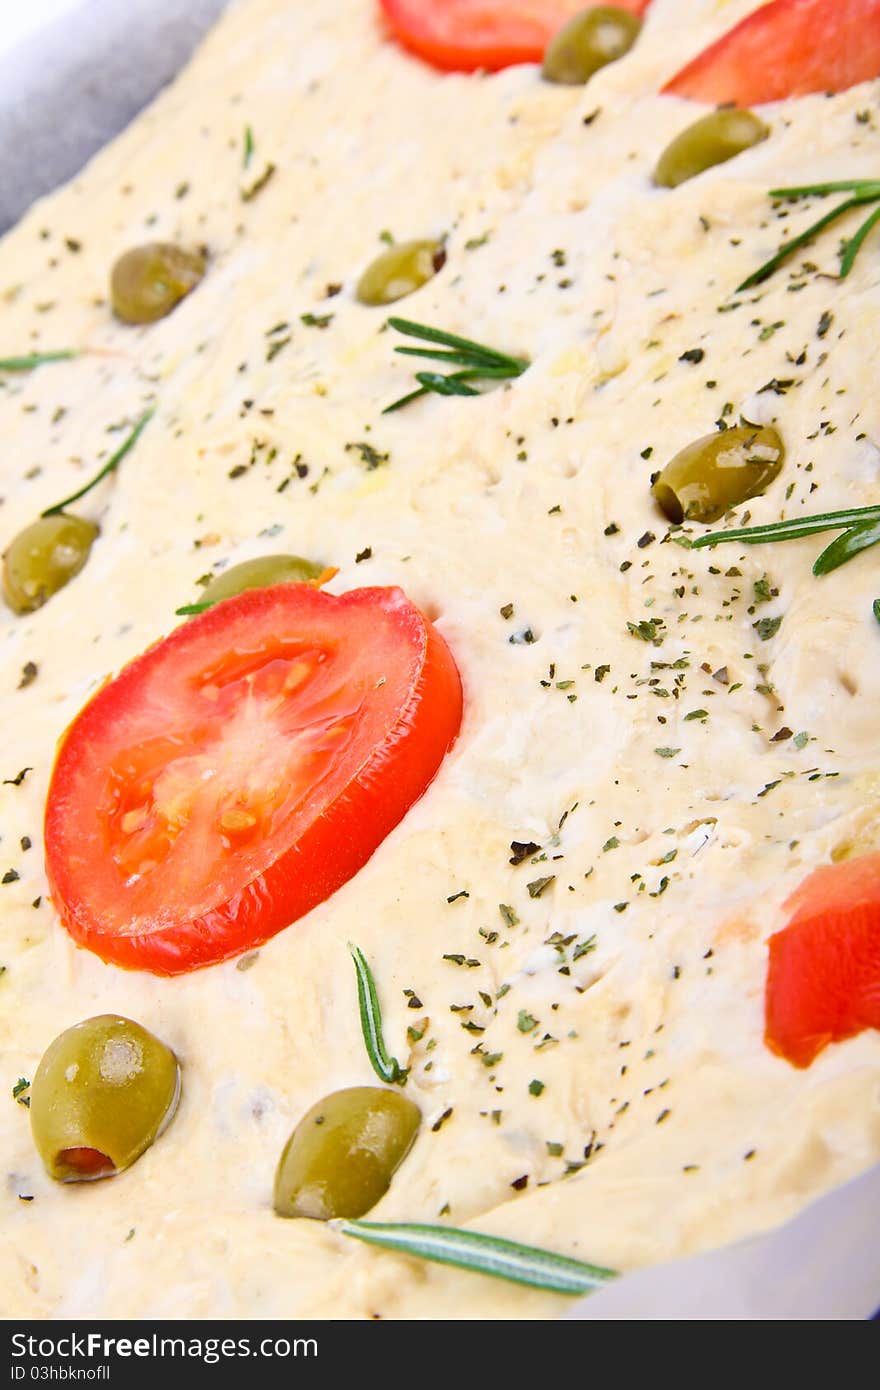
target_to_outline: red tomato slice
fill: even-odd
[[[357,871],[428,786],[459,730],[462,712],[461,680],[447,644],[399,589],[366,588],[335,597],[306,585],[290,584],[244,592],[206,611],[148,650],[94,696],[62,738],[49,790],[45,824],[47,866],[53,900],[70,935],[109,962],[173,975],[227,958],[264,941],[332,894]]]
[[[444,70],[474,71],[480,69],[492,71],[516,64],[540,62],[549,41],[574,15],[589,7],[583,0],[379,0],[395,35],[404,46],[434,66]],[[614,0],[616,7],[640,14],[647,10],[650,0]]]
[[[869,1028],[880,1029],[880,854],[875,854],[823,867],[811,874],[784,905],[794,913],[785,928],[771,937],[765,1000],[765,1039],[769,1047],[797,1067],[807,1067],[828,1043],[847,1039]]]
[[[680,70],[662,90],[693,100],[749,106],[820,91],[840,91],[880,75],[880,0],[773,0],[751,14]]]

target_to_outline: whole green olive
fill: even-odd
[[[653,175],[654,184],[672,189],[711,167],[725,162],[767,138],[770,132],[768,126],[750,111],[733,108],[722,108],[706,115],[690,125],[671,141],[661,155]]]
[[[134,248],[123,254],[115,263],[111,275],[111,303],[117,317],[128,324],[148,324],[166,316],[203,278],[206,267],[205,257],[199,252],[182,248],[172,243],[155,242]]]
[[[77,574],[86,563],[93,543],[99,533],[96,525],[80,517],[62,512],[40,518],[20,532],[12,541],[3,556],[2,586],[4,599],[8,607],[18,615],[35,611]]]
[[[679,524],[685,520],[707,523],[716,521],[730,509],[765,491],[781,470],[785,455],[784,443],[774,427],[743,424],[701,437],[683,449],[668,462],[654,482],[652,491],[662,510],[673,523]]]
[[[568,85],[583,85],[600,68],[623,57],[635,43],[641,28],[641,20],[632,13],[614,6],[600,5],[583,10],[568,21],[550,42],[545,52],[542,69],[543,78],[552,83]]]
[[[136,1022],[114,1015],[101,1015],[72,1026],[53,1041],[38,1066],[30,1091],[30,1113],[33,1138],[49,1175],[58,1181],[80,1181],[108,1177],[128,1167],[157,1139],[173,1117],[180,1091],[180,1071],[174,1052]]]
[[[431,279],[445,265],[446,255],[442,242],[434,240],[414,240],[394,244],[375,258],[362,274],[355,291],[356,297],[361,303],[372,306],[389,304],[414,292]]]
[[[296,1126],[282,1154],[275,1176],[274,1209],[279,1216],[328,1220],[339,1217],[358,1218],[370,1210],[387,1191],[393,1175],[415,1139],[422,1118],[416,1104],[398,1092],[376,1087],[356,1087],[334,1092],[312,1107]]]
[[[327,572],[324,567],[300,556],[279,554],[259,557],[238,564],[220,573],[204,588],[199,601],[199,605],[211,605],[250,589],[261,588],[284,583],[313,583]]]

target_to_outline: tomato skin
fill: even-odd
[[[798,1068],[807,1068],[827,1044],[848,1039],[869,1028],[880,1029],[880,853],[819,868],[802,883],[784,906],[793,913],[785,928],[770,938],[765,1000],[765,1040],[769,1048]]]
[[[46,860],[52,898],[62,921],[74,939],[110,963],[170,976],[226,959],[263,942],[329,897],[359,870],[429,784],[458,733],[462,714],[462,685],[452,654],[441,636],[398,589],[360,589],[336,597],[302,584],[284,584],[270,589],[251,590],[217,604],[150,648],[98,691],[62,737],[49,790],[45,822]],[[109,848],[95,812],[106,778],[103,762],[116,731],[129,732],[136,753],[141,748],[138,700],[149,705],[149,692],[178,677],[193,649],[215,655],[235,638],[242,644],[286,621],[293,626],[314,622],[350,635],[362,662],[374,635],[379,654],[372,689],[395,684],[403,693],[382,724],[378,741],[357,749],[358,762],[338,772],[333,796],[321,805],[319,791],[310,788],[303,827],[294,840],[265,850],[258,872],[245,872],[234,885],[235,860],[222,864],[227,888],[211,903],[212,867],[183,861],[183,876],[192,870],[199,909],[193,912],[183,887],[161,883],[151,910],[140,910],[129,924],[122,876],[108,868]],[[393,673],[394,641],[403,655],[404,674]],[[314,800],[317,814],[307,814]]]
[[[747,17],[693,59],[666,84],[662,91],[705,103],[732,103],[746,107],[816,92],[838,92],[880,75],[880,0],[773,0]]]
[[[549,41],[573,16],[589,6],[582,0],[380,0],[381,7],[393,32],[402,45],[436,68],[447,71],[496,71],[516,64],[540,62]],[[648,7],[651,0],[613,0],[617,7],[641,15]]]

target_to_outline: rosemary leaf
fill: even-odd
[[[454,374],[459,380],[478,379],[490,380],[499,379],[509,379],[517,377],[521,374],[519,370],[506,365],[466,368]]]
[[[394,412],[411,402],[425,395],[429,394],[429,388],[424,386],[413,391],[398,399],[383,409],[381,413],[384,415]]]
[[[388,319],[388,325],[405,335],[440,344],[445,347],[461,350],[489,365],[504,365],[518,368],[521,373],[529,364],[529,360],[514,357],[451,333],[412,321],[393,316]]]
[[[255,149],[255,145],[253,133],[251,126],[249,124],[245,126],[243,145],[243,168],[247,170],[251,162]]]
[[[733,541],[748,544],[768,543],[796,539],[829,530],[838,530],[871,522],[880,522],[880,504],[861,508],[847,509],[746,528],[710,532],[690,542],[690,548],[697,549]]]
[[[409,1223],[377,1223],[341,1219],[329,1223],[341,1234],[400,1253],[553,1292],[576,1296],[591,1292],[616,1277],[616,1272],[536,1247],[527,1246],[502,1238],[460,1228]]]
[[[880,521],[870,521],[848,528],[820,553],[813,566],[813,575],[820,576],[830,573],[864,550],[880,542]]]
[[[459,373],[445,375],[435,372],[421,371],[416,374],[416,380],[429,391],[445,396],[457,395],[462,396],[475,396],[480,393],[474,388],[468,385]]]
[[[852,268],[855,259],[863,243],[867,236],[880,219],[880,207],[877,207],[865,220],[846,244],[842,255],[839,274],[841,279],[846,278]]]
[[[155,407],[151,407],[141,417],[119,448],[87,484],[61,502],[43,511],[41,515],[45,517],[61,513],[72,503],[82,498],[107,476],[114,471],[122,460],[134,446],[143,431],[155,413]]]
[[[805,245],[827,226],[843,214],[856,207],[880,197],[880,193],[857,193],[827,213],[803,232],[784,243],[772,257],[736,287],[736,294],[761,283],[772,275],[791,255],[794,251]]]
[[[868,197],[880,197],[880,181],[872,180],[844,180],[824,183],[769,190],[770,198],[795,200],[803,197],[814,196],[825,196],[831,193],[848,191]]]
[[[0,372],[23,372],[32,370],[42,365],[72,359],[79,355],[76,350],[58,350],[4,358],[0,358]]]
[[[388,1056],[383,1039],[381,1012],[374,981],[368,962],[359,948],[349,942],[349,948],[356,970],[360,1018],[365,1046],[372,1067],[381,1080],[389,1084],[405,1084],[407,1072],[401,1068],[397,1060]]]
[[[872,609],[875,620],[880,624],[880,598],[873,600]]]
[[[214,606],[214,602],[207,602],[184,605],[175,610],[175,616],[190,616],[199,614]]]
[[[425,358],[465,367],[472,367],[496,365],[472,353],[461,350],[426,349],[407,346],[398,346],[393,350],[399,354]]]

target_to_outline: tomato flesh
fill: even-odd
[[[809,876],[784,905],[793,913],[785,928],[770,938],[765,1001],[765,1041],[772,1050],[799,1068],[807,1067],[827,1044],[848,1039],[869,1028],[880,1029],[880,853],[822,867]]]
[[[53,900],[70,935],[110,962],[168,975],[218,961],[260,943],[328,897],[360,868],[430,782],[459,730],[462,708],[461,684],[453,658],[442,638],[398,589],[362,589],[336,597],[301,584],[285,584],[232,597],[177,629],[104,686],[74,721],[61,742],[49,790],[45,829],[47,866]]]
[[[480,70],[494,71],[516,64],[541,62],[549,42],[568,20],[589,6],[581,0],[411,0],[379,0],[392,31],[403,46],[441,70],[475,71]],[[617,7],[642,15],[651,0],[613,0]]]
[[[666,85],[663,90],[693,100],[749,106],[816,92],[838,92],[880,75],[880,0],[775,0],[752,13],[687,64]]]

